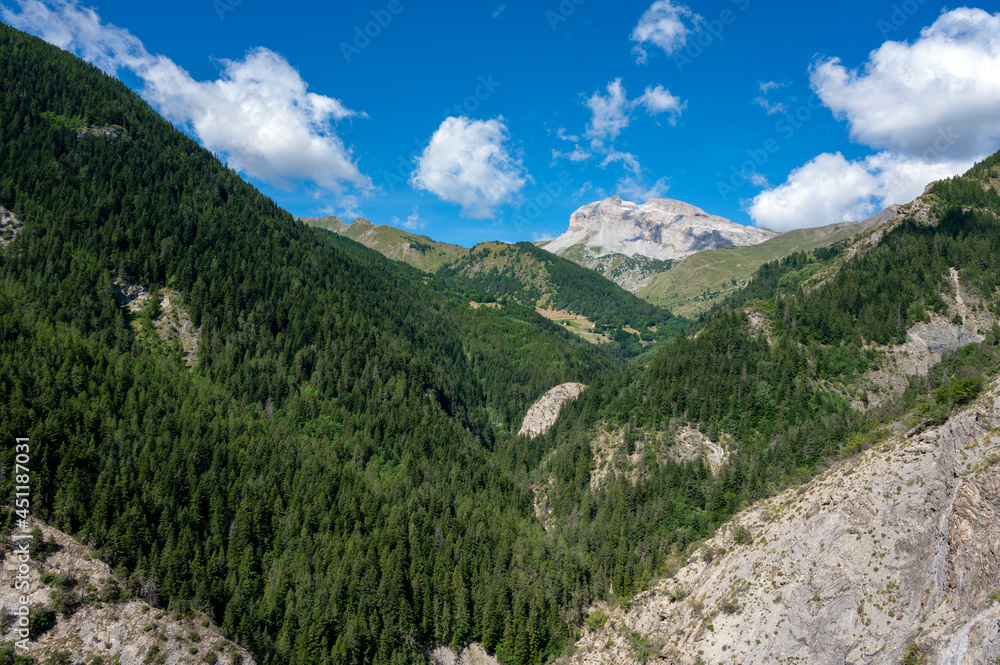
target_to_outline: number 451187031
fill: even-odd
[[[30,459],[29,438],[17,438],[15,448],[16,456],[15,460],[16,488],[15,512],[18,518],[18,527],[22,529],[26,527],[30,506],[29,490],[30,472],[28,466]]]

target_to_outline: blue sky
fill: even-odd
[[[654,195],[680,199],[737,222],[784,230],[866,217],[887,204],[910,201],[931,180],[957,173],[1000,147],[1000,2],[961,7],[928,0],[807,3],[719,0],[713,2],[552,0],[439,3],[419,0],[377,0],[353,3],[266,3],[259,0],[187,0],[165,3],[0,0],[0,19],[77,53],[121,78],[174,122],[296,215],[358,216],[418,231],[437,239],[467,245],[485,240],[532,240],[564,233],[571,213],[580,205],[616,194],[639,203]]]

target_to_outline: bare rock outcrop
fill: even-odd
[[[70,663],[89,663],[98,656],[102,662],[135,665],[154,663],[172,665],[214,662],[218,665],[254,665],[255,661],[246,650],[225,638],[220,631],[204,614],[192,612],[180,614],[159,609],[140,599],[108,600],[109,588],[119,589],[126,584],[116,578],[107,564],[99,560],[95,552],[59,530],[37,522],[44,539],[54,545],[54,551],[44,556],[36,555],[29,564],[28,608],[34,615],[47,610],[54,611],[55,624],[40,634],[31,634],[26,653],[38,662],[65,662],[58,654],[69,653]],[[25,592],[14,588],[18,564],[9,541],[4,546],[4,564],[0,572],[0,603],[7,618],[20,607],[20,595]],[[13,632],[14,626],[9,621],[0,628],[0,641],[16,641],[22,638]],[[155,595],[154,583],[144,585],[146,592]]]
[[[897,665],[909,650],[926,665],[994,664],[1000,653],[1000,389],[994,385],[985,395],[938,427],[891,437],[806,484],[758,503],[738,515],[705,544],[715,556],[695,557],[675,575],[613,612],[602,628],[584,633],[573,654],[560,662],[590,665],[639,662],[634,647],[636,634],[663,648],[652,662],[693,664],[806,662],[818,665],[846,664]]]
[[[567,400],[574,399],[587,387],[582,384],[576,383],[565,383],[551,389],[536,401],[528,410],[518,434],[533,437],[540,435],[550,428],[558,417],[563,405]]]
[[[0,246],[5,246],[14,240],[23,227],[23,222],[10,211],[0,205]]]
[[[678,259],[700,250],[758,244],[778,234],[773,231],[740,225],[718,216],[713,216],[690,204],[670,199],[654,198],[641,205],[615,197],[583,206],[572,214],[567,232],[542,246],[545,250],[558,254],[581,244],[593,255],[621,254],[630,257],[638,255],[660,260]]]
[[[180,293],[172,289],[162,289],[159,293],[159,313],[152,321],[153,326],[160,339],[167,345],[180,352],[186,365],[190,368],[197,364],[198,355],[199,332],[195,327],[186,308],[181,305],[182,299]],[[114,282],[120,304],[134,313],[141,312],[149,303],[153,296],[145,287],[132,281],[119,279]]]
[[[442,646],[429,651],[428,656],[433,665],[500,665],[497,658],[488,654],[484,648],[478,643],[473,643],[457,653],[447,647]]]
[[[89,136],[103,137],[112,140],[116,140],[125,137],[127,138],[128,134],[124,127],[120,125],[92,125],[85,127],[80,127],[77,131],[76,135],[78,140],[82,139],[85,136]]]

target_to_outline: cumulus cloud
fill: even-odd
[[[960,173],[965,167],[964,162],[948,161],[929,163],[917,158],[902,157],[888,152],[882,152],[860,160],[849,160],[839,152],[822,154],[791,173],[783,184],[760,193],[745,207],[757,225],[780,231],[825,225],[845,221],[860,221],[892,204],[908,202],[921,194],[927,183]]]
[[[647,87],[644,93],[635,103],[645,107],[650,116],[668,112],[672,114],[668,120],[671,125],[675,125],[680,114],[686,107],[687,103],[681,101],[679,97],[671,95],[670,92],[661,85],[654,87]]]
[[[649,55],[643,47],[644,44],[653,44],[669,55],[684,47],[691,30],[684,20],[686,18],[696,22],[701,19],[686,6],[674,3],[670,0],[657,0],[641,16],[630,37],[631,41],[636,42],[633,52],[640,64],[647,61]]]
[[[426,225],[426,222],[420,218],[418,206],[414,206],[411,211],[411,214],[407,216],[406,220],[401,220],[395,216],[390,219],[394,225],[411,231],[415,231],[423,229]]]
[[[607,95],[597,91],[585,102],[592,114],[591,120],[587,127],[586,136],[594,141],[614,140],[630,124],[632,111],[640,106],[644,107],[649,115],[653,116],[665,113],[671,114],[668,120],[671,125],[675,125],[686,104],[661,85],[646,88],[644,94],[633,100],[629,100],[619,77],[607,85]]]
[[[1000,14],[990,14],[980,9],[960,8],[942,13],[913,43],[888,41],[870,53],[868,60],[861,68],[848,70],[837,57],[815,62],[810,77],[812,87],[824,104],[848,124],[851,139],[880,151],[860,160],[848,160],[840,154],[824,153],[792,172],[783,184],[759,193],[746,207],[757,224],[781,230],[861,219],[889,205],[908,202],[920,194],[929,182],[963,173],[973,164],[1000,147],[1000,77]]]
[[[109,24],[103,24],[99,16],[93,9],[80,7],[75,1],[57,0],[47,3],[36,0],[18,0],[19,13],[0,5],[0,17],[11,26],[31,33],[54,45],[77,54],[109,74],[114,75],[122,68],[136,69],[148,62],[151,57],[141,42],[128,31]]]
[[[515,194],[522,189],[526,182],[521,161],[508,150],[509,134],[502,118],[485,121],[472,120],[464,117],[448,117],[442,123],[417,161],[417,167],[410,180],[412,186],[433,193],[442,200],[460,205],[464,216],[475,218],[487,218],[493,215],[497,206],[512,201]]]
[[[630,107],[625,91],[620,78],[608,84],[606,96],[597,91],[585,102],[593,115],[586,133],[588,137],[602,139],[614,139],[627,127],[630,121]]]
[[[852,139],[873,147],[919,157],[933,148],[941,132],[952,128],[961,134],[949,150],[951,155],[971,160],[996,150],[1000,141],[1000,79],[1000,14],[990,14],[980,9],[960,8],[944,13],[912,43],[888,41],[871,53],[864,68],[849,70],[836,58],[820,61],[812,68],[811,83],[821,100],[839,117],[848,120]]]
[[[260,47],[248,53],[244,60],[220,60],[221,77],[213,81],[196,81],[169,59],[159,56],[139,73],[146,83],[145,95],[169,119],[190,129],[209,150],[224,155],[235,169],[287,189],[293,181],[311,181],[328,190],[341,191],[344,182],[365,190],[371,185],[369,179],[359,171],[350,151],[332,130],[334,122],[357,115],[338,100],[308,92],[307,85],[296,70],[281,56]]]
[[[346,185],[365,195],[373,188],[370,179],[359,170],[352,152],[335,133],[336,122],[359,115],[334,98],[308,92],[308,85],[285,58],[265,48],[252,49],[242,60],[220,60],[220,78],[210,81],[198,81],[166,56],[150,54],[136,37],[126,30],[103,22],[94,10],[81,7],[75,0],[20,0],[18,13],[4,6],[0,11],[4,21],[15,27],[33,33],[62,48],[72,51],[111,74],[127,69],[141,78],[145,86],[142,93],[166,118],[190,131],[206,148],[222,156],[235,170],[286,189],[296,182],[311,183],[352,200],[345,192]]]

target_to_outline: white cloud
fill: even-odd
[[[1000,13],[992,15],[980,9],[961,8],[945,12],[912,43],[888,41],[870,54],[868,62],[860,69],[849,70],[836,58],[821,61],[814,65],[811,75],[812,86],[823,102],[838,116],[849,122],[851,138],[873,147],[913,156],[926,156],[930,162],[941,156],[934,146],[943,132],[953,131],[958,134],[948,151],[950,156],[971,160],[996,150],[1000,141],[1000,34]]]
[[[778,83],[774,81],[767,81],[759,83],[759,90],[761,94],[755,98],[754,102],[766,110],[768,115],[772,115],[778,113],[786,113],[789,107],[783,103],[773,103],[766,97],[771,91],[790,86],[790,83]]]
[[[62,48],[70,50],[112,74],[127,68],[144,81],[143,95],[168,119],[188,129],[206,148],[222,156],[235,170],[286,189],[294,182],[312,183],[327,191],[335,192],[353,201],[345,192],[346,185],[365,195],[373,189],[370,179],[359,170],[351,149],[347,148],[334,130],[335,122],[359,115],[334,98],[308,92],[308,85],[285,58],[263,47],[250,51],[243,60],[220,60],[221,78],[211,81],[197,81],[167,57],[150,54],[138,39],[126,30],[102,22],[95,10],[82,8],[75,0],[19,0],[19,14],[4,6],[0,14],[8,24],[33,33]]]
[[[669,55],[686,45],[687,36],[692,32],[683,19],[688,18],[695,22],[701,20],[686,5],[674,4],[671,0],[657,0],[646,10],[633,30],[630,37],[631,41],[636,42],[633,52],[640,64],[646,62],[648,55],[642,44],[650,43],[660,48]]]
[[[577,144],[571,152],[553,150],[553,159],[567,159],[571,161],[583,161],[595,155],[602,157],[599,165],[603,170],[613,163],[621,163],[625,173],[615,184],[615,193],[628,198],[645,200],[663,195],[668,189],[667,178],[661,178],[652,184],[648,184],[637,156],[632,153],[618,150],[612,143],[630,123],[635,110],[642,106],[650,116],[669,114],[668,122],[674,126],[687,104],[661,85],[647,86],[643,94],[630,101],[619,77],[607,85],[607,95],[597,91],[585,101],[592,114],[584,135],[589,139],[589,152]],[[579,137],[569,135],[561,127],[556,133],[560,139],[576,142]],[[579,196],[590,190],[585,186],[573,196]]]
[[[562,140],[576,143],[580,141],[580,137],[572,134],[568,134],[566,128],[557,128],[557,136]]]
[[[760,193],[747,205],[747,211],[758,226],[784,231],[792,229],[820,226],[838,222],[862,220],[893,203],[906,203],[920,195],[927,183],[959,173],[965,168],[962,162],[945,162],[929,163],[919,159],[900,157],[884,151],[861,160],[849,161],[839,152],[834,154],[824,153],[792,172],[783,184]]]
[[[788,107],[783,103],[771,103],[766,97],[758,96],[754,101],[760,106],[765,109],[768,115],[772,115],[778,113],[785,113],[788,111]]]
[[[243,61],[221,60],[221,77],[213,81],[196,81],[169,59],[161,56],[139,73],[146,83],[145,95],[169,119],[190,129],[207,149],[225,156],[235,169],[287,189],[293,181],[312,181],[324,189],[340,192],[346,182],[363,191],[370,188],[370,180],[359,171],[350,151],[332,129],[334,122],[357,115],[336,99],[307,92],[307,85],[296,70],[281,56],[261,47],[249,53]]]
[[[509,133],[501,118],[478,122],[464,117],[450,117],[444,120],[417,161],[417,167],[410,180],[412,186],[431,192],[443,200],[460,205],[464,216],[475,218],[487,218],[492,216],[497,206],[512,201],[515,193],[522,189],[526,182],[521,161],[508,151]]]
[[[415,231],[423,229],[426,225],[426,222],[420,218],[418,207],[414,205],[410,215],[408,215],[406,220],[401,220],[397,217],[393,216],[391,220],[394,225],[411,231]]]
[[[570,152],[563,152],[555,150],[552,151],[553,160],[566,159],[575,162],[585,161],[591,157],[591,153],[587,152],[578,145]]]
[[[847,120],[851,139],[881,151],[853,162],[838,154],[822,154],[790,174],[784,184],[759,193],[746,208],[757,224],[781,230],[861,219],[893,203],[905,203],[918,196],[929,182],[963,173],[976,161],[1000,147],[1000,76],[1000,13],[992,15],[979,9],[961,8],[945,12],[912,43],[888,41],[872,52],[863,67],[849,71],[837,58],[818,61],[811,70],[811,86],[823,102],[839,117]]]
[[[586,131],[586,136],[594,141],[613,140],[630,124],[632,111],[639,106],[644,106],[648,114],[652,116],[664,113],[670,113],[669,123],[675,125],[678,118],[687,105],[660,84],[654,87],[647,86],[643,95],[636,99],[630,101],[619,77],[607,85],[607,95],[596,92],[585,102],[593,115]]]
[[[656,115],[667,112],[671,113],[671,117],[668,120],[672,126],[676,124],[677,118],[686,107],[687,103],[681,101],[679,97],[671,95],[670,92],[661,85],[658,85],[654,88],[648,86],[642,96],[635,101],[636,104],[644,106],[650,115]]]
[[[109,24],[103,24],[99,16],[93,9],[80,7],[75,1],[56,0],[46,3],[35,0],[18,0],[20,14],[5,6],[0,6],[0,17],[12,27],[29,32],[58,47],[76,53],[112,76],[121,68],[137,69],[147,63],[151,57],[141,42],[128,31]]]
[[[497,18],[506,10],[507,6],[504,2],[504,4],[500,4],[495,7],[492,14],[492,18]]]
[[[616,184],[616,190],[619,196],[627,200],[643,203],[653,198],[663,198],[669,189],[668,179],[665,177],[661,178],[651,185],[646,185],[644,179],[640,176],[635,177],[629,176],[619,180]]]
[[[647,184],[643,170],[637,157],[631,153],[618,151],[611,148],[600,165],[603,169],[614,162],[621,162],[628,173],[615,183],[615,193],[628,200],[644,202],[651,198],[660,198],[669,190],[668,178],[662,177],[651,185]]]
[[[604,160],[600,164],[601,168],[605,168],[609,164],[620,161],[633,175],[641,175],[642,170],[637,157],[631,153],[618,151],[612,148],[607,153]]]
[[[628,101],[620,78],[608,83],[606,96],[597,91],[588,99],[586,103],[592,114],[592,119],[587,128],[586,135],[591,138],[604,139],[614,139],[627,127],[630,121],[630,112],[631,106]]]

